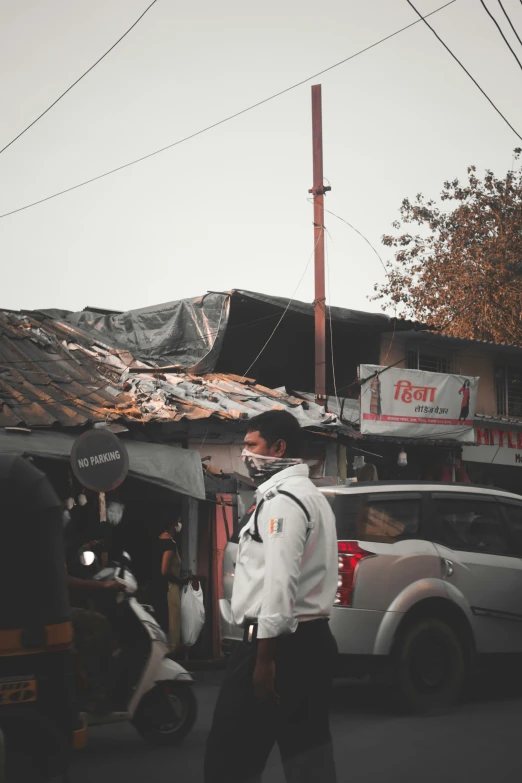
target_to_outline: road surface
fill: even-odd
[[[332,722],[339,783],[356,783],[364,781],[391,783],[509,783],[522,779],[522,698],[513,695],[509,686],[500,687],[489,681],[480,681],[463,703],[445,714],[429,717],[398,716],[370,683],[344,680],[336,683],[332,708]],[[128,724],[92,729],[88,748],[76,756],[70,779],[70,783],[113,783],[118,780],[127,783],[202,783],[202,762],[206,736],[209,728],[221,673],[196,673],[199,717],[195,728],[180,747],[171,749],[154,749],[147,746]],[[265,774],[264,783],[284,783],[279,756],[275,750]]]

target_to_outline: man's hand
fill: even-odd
[[[254,693],[255,698],[261,702],[274,701],[277,706],[280,702],[280,698],[275,689],[275,662],[272,660],[263,661],[258,659],[255,667],[253,679]]]
[[[106,582],[99,582],[99,583],[103,588],[118,591],[122,591],[124,590],[124,586],[118,582],[116,581],[110,581]]]

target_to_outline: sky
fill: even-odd
[[[152,158],[65,195],[0,220],[0,308],[79,310],[89,306],[123,311],[215,291],[238,288],[313,301],[313,217],[308,191],[312,184],[311,83],[322,83],[324,172],[332,187],[325,206],[355,226],[377,249],[385,261],[392,257],[380,238],[391,231],[403,197],[438,196],[446,179],[464,178],[469,164],[504,175],[512,164],[512,150],[521,143],[422,22],[318,78],[204,134]],[[159,0],[126,38],[37,124],[0,156],[0,215],[55,193],[176,141],[322,70],[415,20],[416,15],[405,0],[264,0],[263,4],[236,0]],[[115,42],[151,2],[143,0],[0,0],[0,148],[9,142]],[[428,20],[522,136],[522,72],[478,0],[458,0]],[[377,256],[361,237],[340,220],[326,214],[330,305],[378,312],[381,303],[368,300],[385,275]],[[504,0],[504,5],[522,37],[522,2]],[[522,50],[494,0],[487,0],[521,58]],[[420,13],[430,13],[445,0],[415,0]]]

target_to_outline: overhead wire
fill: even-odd
[[[328,242],[331,238],[329,232],[327,233],[325,244],[326,254],[325,252],[327,276],[328,298],[330,303],[328,306],[330,333],[330,347],[331,359],[332,375],[335,398],[338,406],[339,415],[340,417],[341,407],[337,389],[334,354],[333,329],[332,316],[330,274]]]
[[[125,38],[147,13],[158,0],[153,0],[138,18],[114,44],[92,65],[72,84],[49,106],[25,128],[7,144],[0,150],[0,155],[11,146],[43,117],[88,74]]]
[[[272,339],[287,313],[304,278],[309,267],[311,261],[313,257],[320,238],[324,233],[324,226],[319,233],[312,252],[307,262],[304,270],[285,309],[267,340],[255,358],[241,378],[241,381],[245,380],[248,376],[249,372],[259,359]]]
[[[360,236],[371,248],[379,260],[386,276],[389,277],[389,274],[383,261],[380,255],[372,243],[368,240],[366,236],[354,226],[345,219],[325,207],[325,212],[326,212],[335,217],[346,224]]]
[[[427,22],[427,18],[422,16],[421,14],[413,4],[411,0],[407,0],[408,3],[420,18],[426,25],[448,52],[464,71],[473,82],[494,109],[518,138],[522,141],[522,136],[507,119],[504,115],[471,74],[456,55],[452,51],[430,24]]]
[[[421,16],[421,19],[411,23],[336,63],[274,94],[224,118],[155,151],[70,187],[38,200],[0,215],[1,219],[54,199],[151,158],[214,129],[297,88],[367,52],[417,24],[425,18]],[[450,0],[448,2],[426,15],[428,17],[444,9],[457,0]]]
[[[518,33],[513,23],[502,2],[502,0],[498,0],[498,2],[511,28],[517,39],[522,46],[522,40],[518,34]]]
[[[517,56],[515,52],[505,35],[500,25],[495,17],[491,12],[484,1],[485,0],[480,0],[481,4],[486,12],[497,28],[500,34],[506,45],[517,62],[522,71],[522,63]]]

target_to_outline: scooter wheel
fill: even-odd
[[[140,735],[148,742],[155,745],[177,745],[186,737],[193,727],[197,716],[197,702],[192,687],[184,683],[168,683],[157,684],[141,701],[133,719],[132,723]]]

